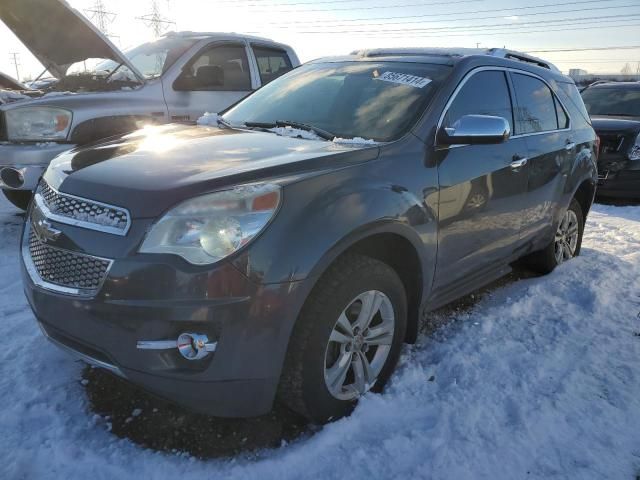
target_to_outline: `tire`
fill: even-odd
[[[368,391],[380,392],[395,369],[406,333],[407,317],[407,297],[402,281],[393,269],[385,263],[362,255],[349,254],[337,260],[322,277],[305,302],[291,336],[278,394],[279,400],[293,410],[315,423],[323,423],[348,415],[356,405],[359,397]],[[367,329],[359,330],[360,326],[366,326],[363,305],[379,305]],[[363,357],[370,368],[369,382],[356,380],[364,378],[356,372],[364,372]]]
[[[28,209],[29,203],[32,197],[32,192],[29,190],[13,190],[3,189],[2,191],[7,199],[15,206],[20,209],[25,211]]]
[[[531,254],[524,259],[526,266],[539,273],[547,274],[553,271],[558,265],[579,255],[582,241],[584,226],[584,219],[581,207],[575,198],[571,202],[568,209],[564,212],[556,228],[555,236],[548,246],[541,250]],[[577,228],[576,236],[574,242],[567,234],[565,226],[567,221],[571,222],[575,220]],[[562,256],[558,255],[558,250],[561,245],[565,247]],[[561,240],[560,235],[564,235]],[[570,226],[574,224],[569,223]]]

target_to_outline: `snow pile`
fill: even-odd
[[[323,140],[318,135],[311,131],[306,130],[292,127],[290,126],[286,126],[282,127],[277,127],[268,129],[269,131],[281,136],[311,140]]]
[[[12,90],[0,89],[0,104],[11,103],[20,100],[26,100],[30,99],[30,97],[20,93]]]
[[[205,112],[203,116],[199,117],[197,121],[197,125],[211,126],[218,127],[218,119],[220,118],[217,113],[213,113]]]
[[[375,145],[378,143],[372,139],[365,139],[361,137],[345,138],[335,137],[333,140],[334,143],[342,144],[355,145]]]
[[[449,314],[450,325],[405,350],[400,368],[384,395],[367,395],[353,414],[308,437],[251,459],[241,456],[228,460],[200,461],[180,455],[166,455],[143,449],[110,434],[108,422],[89,413],[80,378],[81,366],[44,339],[25,301],[19,280],[18,241],[21,219],[3,198],[0,205],[0,332],[5,341],[0,353],[0,478],[58,478],[135,479],[139,478],[230,479],[336,478],[367,479],[423,478],[428,479],[634,479],[640,471],[640,319],[640,207],[609,207],[596,205],[586,228],[582,255],[548,276],[518,281],[498,289],[465,314]]]

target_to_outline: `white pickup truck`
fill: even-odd
[[[176,122],[195,122],[204,112],[220,112],[256,89],[299,65],[299,59],[291,47],[259,37],[225,33],[180,32],[167,34],[155,41],[143,44],[124,53],[119,50],[82,15],[62,0],[1,0],[0,5],[0,18],[42,63],[48,72],[59,80],[37,98],[27,98],[0,105],[0,189],[15,206],[25,209],[41,175],[53,158],[63,151],[107,137],[131,131],[146,125]]]

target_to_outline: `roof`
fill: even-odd
[[[260,41],[272,43],[279,43],[267,38],[231,32],[205,32],[183,31],[177,32],[169,32],[163,35],[167,37],[176,36],[187,38],[201,38],[203,39],[213,37],[228,39],[230,39]]]
[[[401,56],[424,57],[437,57],[453,59],[460,59],[468,56],[477,55],[485,55],[493,57],[519,61],[545,68],[560,74],[559,69],[551,63],[542,59],[520,52],[506,49],[492,48],[488,49],[460,48],[427,48],[419,47],[417,48],[384,48],[352,51],[352,55],[363,57],[386,57],[390,56],[394,57]]]

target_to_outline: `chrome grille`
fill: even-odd
[[[28,235],[28,247],[30,260],[35,271],[40,279],[53,287],[58,286],[73,290],[65,293],[70,293],[90,295],[95,294],[101,286],[107,274],[112,262],[109,260],[78,253],[53,247],[42,243],[34,233],[33,228],[29,228]]]
[[[130,217],[127,210],[120,208],[58,192],[49,186],[43,179],[36,192],[41,198],[44,205],[39,205],[47,208],[46,216],[62,223],[66,223],[91,229],[122,235],[126,234],[130,225]]]

